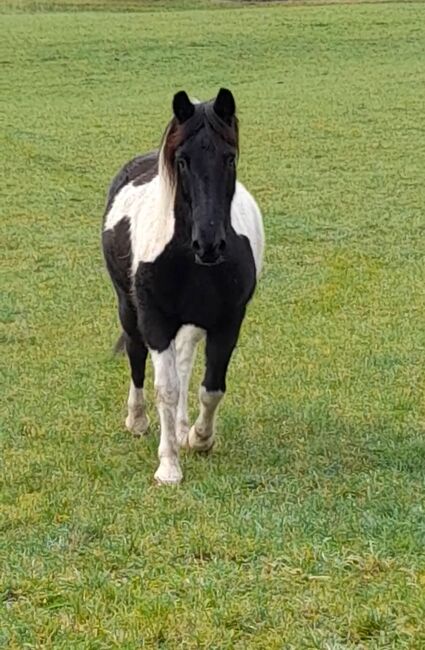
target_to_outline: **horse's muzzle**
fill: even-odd
[[[202,244],[196,239],[192,242],[192,247],[195,253],[195,260],[198,264],[211,266],[219,264],[224,261],[223,253],[226,247],[226,242],[224,238],[220,240],[218,244],[214,243]]]
[[[196,254],[195,255],[195,260],[196,264],[204,266],[216,266],[224,262],[224,257],[220,254],[214,258],[211,258],[211,256],[205,256],[201,257],[200,255]]]

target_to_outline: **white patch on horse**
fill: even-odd
[[[174,190],[171,186],[166,175],[161,173],[144,185],[136,185],[132,182],[123,187],[114,199],[112,206],[106,217],[104,230],[112,229],[120,221],[125,217],[129,218],[132,254],[133,258],[132,271],[134,275],[140,262],[153,262],[162,252],[173,236],[175,224],[174,213]]]
[[[243,184],[237,181],[236,186],[235,193],[233,197],[231,209],[231,224],[237,234],[246,236],[249,240],[256,268],[256,274],[258,279],[262,268],[264,247],[264,230],[261,213],[255,200]]]
[[[182,447],[186,446],[189,430],[188,403],[188,393],[191,374],[197,346],[199,342],[205,335],[205,331],[192,325],[186,325],[180,328],[176,338],[176,356],[177,370],[179,381],[179,398],[177,410],[177,421],[176,434],[178,444]]]
[[[131,431],[135,435],[139,436],[145,434],[149,426],[149,420],[146,413],[144,394],[143,388],[137,388],[131,380],[128,399],[128,414],[125,422],[127,429]]]
[[[176,436],[176,414],[179,395],[179,383],[176,366],[176,354],[175,343],[173,340],[167,349],[161,353],[151,349],[151,356],[154,368],[154,382],[161,429],[158,454],[160,463],[154,478],[161,484],[175,484],[181,482],[182,476],[178,456],[178,446]]]
[[[208,451],[214,445],[215,429],[215,419],[218,406],[224,394],[222,391],[207,391],[205,387],[201,386],[199,390],[200,409],[200,413],[195,423],[190,430],[188,441],[189,448],[199,451]]]

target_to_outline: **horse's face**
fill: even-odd
[[[231,205],[236,182],[237,130],[235,114],[235,103],[231,91],[221,90],[213,105],[205,105],[193,106],[185,93],[179,93],[175,96],[173,105],[175,116],[179,122],[194,116],[195,128],[188,138],[184,139],[176,150],[174,163],[176,176],[180,195],[183,199],[185,211],[191,222],[191,241],[197,263],[209,265],[217,264],[225,260],[226,238],[229,230]],[[231,133],[234,128],[233,137],[223,137],[223,133]],[[214,128],[214,119],[221,125],[221,129]]]
[[[182,194],[185,200],[192,227],[192,244],[197,262],[208,264],[215,264],[222,261],[226,243],[226,239],[230,218],[231,203],[235,189],[236,173],[235,163],[236,157],[235,148],[223,141],[214,133],[210,127],[205,127],[190,140],[180,147],[176,157],[177,172]]]

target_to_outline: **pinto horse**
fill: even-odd
[[[160,422],[159,466],[154,477],[161,484],[177,484],[183,479],[179,461],[179,446],[185,446],[198,451],[208,451],[214,443],[216,410],[224,393],[227,368],[240,331],[247,305],[253,294],[262,262],[264,239],[262,217],[256,202],[242,184],[236,181],[236,164],[238,152],[238,126],[233,95],[229,90],[221,88],[215,100],[194,104],[183,90],[173,98],[173,116],[165,131],[159,151],[137,157],[125,165],[113,180],[109,192],[103,227],[102,240],[105,261],[118,298],[118,308],[131,374],[126,427],[136,435],[143,435],[148,427],[143,388],[148,350],[153,361],[155,390]],[[188,387],[197,343],[206,336],[206,372],[199,391],[200,411],[195,423],[190,429],[187,408]]]

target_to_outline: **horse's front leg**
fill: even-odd
[[[180,482],[182,477],[178,456],[179,449],[176,437],[176,415],[179,396],[179,383],[176,365],[176,356],[175,343],[173,339],[166,350],[159,352],[151,349],[151,355],[154,367],[154,381],[158,411],[160,420],[160,441],[158,453],[159,457],[159,466],[155,474],[155,479],[162,484],[176,484]]]
[[[188,392],[193,363],[197,345],[204,335],[204,331],[191,325],[185,325],[179,331],[176,338],[176,362],[179,381],[179,398],[177,410],[177,419],[176,432],[178,444],[182,447],[187,446],[187,439],[189,431],[188,400]]]
[[[188,440],[189,447],[197,451],[207,451],[211,449],[214,443],[215,433],[215,421],[218,406],[226,390],[226,373],[231,356],[237,341],[245,310],[237,315],[221,328],[207,334],[206,349],[206,369],[205,376],[199,391],[200,410],[198,418],[190,430]]]

